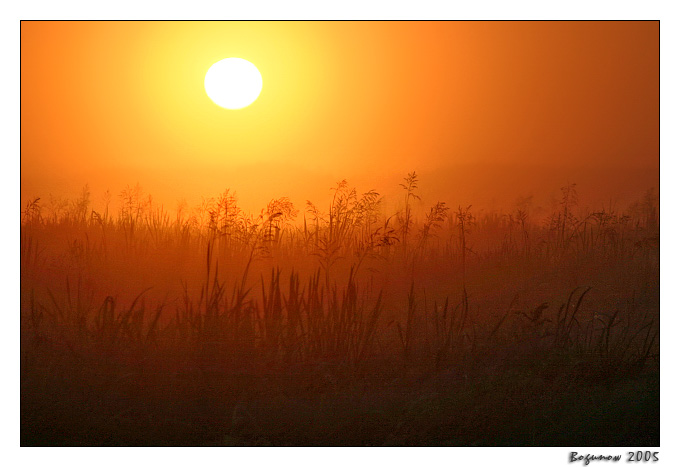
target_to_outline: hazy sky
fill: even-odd
[[[300,208],[305,199],[324,203],[330,186],[345,177],[361,191],[393,192],[407,171],[419,172],[424,199],[452,204],[505,205],[520,195],[557,193],[566,182],[575,182],[588,199],[630,201],[646,188],[658,186],[659,154],[659,23],[649,22],[21,22],[21,202],[31,196],[76,195],[87,182],[95,199],[108,188],[114,195],[136,182],[170,208],[182,197],[191,203],[232,188],[246,208],[258,209],[273,197],[290,196]],[[221,109],[208,98],[203,87],[204,74],[214,62],[227,57],[246,58],[258,67],[263,77],[263,91],[251,106],[238,110]]]

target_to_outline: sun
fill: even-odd
[[[204,85],[207,94],[218,106],[229,109],[239,109],[247,106],[256,100],[260,93],[263,85],[262,77],[257,67],[250,62],[244,59],[233,57],[221,60],[215,63],[210,67],[205,76]]]

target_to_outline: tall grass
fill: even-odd
[[[190,442],[219,442],[220,436],[256,436],[242,433],[233,415],[278,388],[295,398],[362,389],[363,395],[402,383],[417,393],[426,381],[453,372],[482,382],[490,370],[512,375],[518,366],[543,378],[557,373],[609,384],[646,374],[658,364],[658,211],[651,193],[624,213],[610,208],[579,214],[575,185],[567,186],[555,211],[539,219],[525,199],[512,214],[476,212],[470,206],[452,211],[441,201],[419,216],[415,209],[418,178],[413,172],[404,179],[404,204],[400,211],[385,216],[381,195],[372,190],[360,195],[343,180],[332,191],[326,212],[309,201],[302,216],[287,197],[272,200],[257,216],[243,211],[229,190],[188,212],[184,206],[173,217],[137,186],[121,191],[118,213],[92,211],[87,187],[77,201],[44,206],[35,198],[22,211],[21,261],[22,285],[22,424],[26,444],[77,441],[96,445],[90,435],[115,432],[119,444],[183,443],[168,433],[181,432]],[[49,417],[60,422],[55,430],[47,426]],[[90,412],[68,418],[82,406]]]

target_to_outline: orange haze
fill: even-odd
[[[593,203],[633,201],[646,189],[658,186],[659,154],[659,22],[31,22],[21,22],[21,205],[31,196],[74,196],[88,183],[96,205],[107,188],[114,194],[135,183],[171,209],[180,198],[192,204],[230,188],[236,192],[245,209],[258,210],[272,198],[289,195],[300,209],[305,200],[326,201],[329,188],[344,177],[363,192],[373,188],[385,194],[395,193],[402,176],[414,169],[419,175],[423,201],[504,207],[521,195],[549,196],[568,182],[576,182],[582,195]],[[231,56],[248,59],[260,69],[264,84],[260,97],[249,107],[235,111],[218,107],[204,94],[203,77],[213,62]]]

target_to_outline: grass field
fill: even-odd
[[[96,210],[86,188],[77,200],[36,199],[23,208],[21,226],[21,445],[299,445],[380,446],[384,445],[521,446],[659,446],[659,201],[652,190],[627,209],[587,210],[579,204],[575,185],[566,185],[552,208],[538,212],[530,198],[519,199],[511,212],[489,212],[444,201],[422,210],[416,173],[402,179],[402,199],[388,200],[399,207],[389,213],[387,201],[374,191],[361,194],[342,180],[323,205],[294,206],[288,198],[273,199],[260,213],[244,213],[230,190],[199,205],[167,212],[138,187],[128,187]]]

